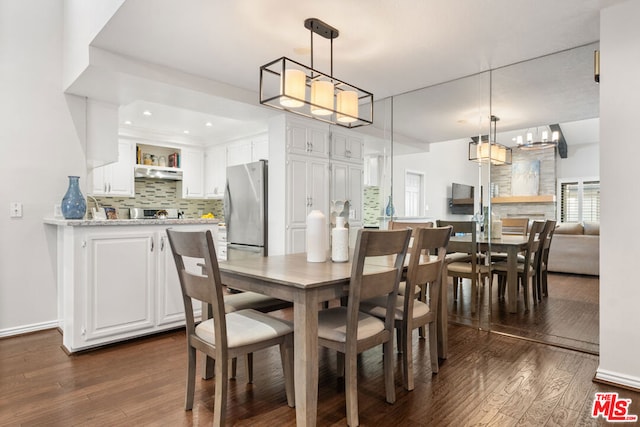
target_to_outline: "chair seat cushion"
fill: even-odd
[[[248,309],[255,309],[261,311],[268,309],[275,310],[286,307],[291,303],[268,296],[253,292],[241,292],[224,296],[225,311],[228,313]]]
[[[339,342],[346,342],[346,330],[347,316],[348,312],[346,307],[336,307],[324,310],[321,310],[318,314],[319,319],[318,334],[319,338]],[[376,335],[385,329],[383,321],[378,318],[362,312],[358,312],[358,324],[357,339],[360,340],[366,339]]]
[[[506,273],[508,270],[508,265],[507,261],[501,261],[492,264],[492,270],[497,273]],[[525,271],[524,264],[519,262],[517,264],[517,269],[518,273],[522,273]],[[533,270],[534,268],[533,263],[530,263],[530,269]]]
[[[406,293],[406,283],[407,282],[403,281],[399,283],[398,295],[405,295]],[[414,295],[419,295],[421,291],[421,287],[417,285],[414,288]]]
[[[384,319],[386,311],[386,297],[376,297],[374,298],[368,299],[361,302],[360,307],[361,311],[379,318]],[[427,304],[415,299],[413,306],[413,318],[415,319],[426,315],[430,312],[430,308]],[[398,296],[397,299],[395,314],[394,316],[395,320],[402,320],[404,312],[404,296]]]
[[[453,277],[456,273],[465,274],[471,274],[472,270],[472,266],[471,263],[465,262],[454,262],[447,265],[448,274]],[[481,264],[476,264],[476,273],[488,273],[488,266]]]
[[[293,333],[293,326],[290,322],[283,320],[250,309],[248,310],[242,310],[226,314],[228,348],[234,348],[244,346]],[[212,344],[215,344],[215,335],[213,319],[209,319],[197,325],[195,329],[195,333],[199,338]]]

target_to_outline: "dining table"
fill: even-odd
[[[526,249],[528,242],[528,236],[518,235],[504,235],[492,238],[486,235],[478,235],[476,238],[477,252],[486,252],[490,255],[491,252],[499,252],[507,254],[507,306],[510,313],[517,313],[517,304],[518,254]],[[472,240],[472,236],[465,234],[466,235],[451,236],[448,248],[452,251],[457,251],[459,247],[467,247]]]
[[[352,261],[344,262],[307,262],[306,253],[261,257],[255,257],[233,260],[219,261],[219,268],[222,281],[228,287],[244,291],[251,291],[293,302],[294,344],[294,374],[297,426],[315,426],[317,417],[318,379],[319,372],[318,359],[318,312],[321,303],[347,296],[351,273]],[[440,358],[446,358],[447,341],[446,320],[439,323],[439,354]],[[383,260],[377,263],[373,262],[368,268],[389,269],[389,261]],[[445,302],[438,305],[446,307],[446,292],[440,292]]]

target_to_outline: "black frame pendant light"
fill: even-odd
[[[279,58],[260,67],[260,103],[275,108],[329,123],[349,128],[353,128],[373,124],[373,94],[333,77],[333,39],[338,37],[340,31],[316,18],[307,18],[304,23],[305,27],[310,30],[311,38],[311,66],[309,67],[285,57]],[[330,40],[331,48],[330,57],[331,65],[330,74],[325,74],[313,68],[313,37],[314,33]]]
[[[470,161],[481,163],[490,161],[494,165],[510,165],[512,162],[512,150],[511,148],[497,142],[497,123],[500,119],[493,115],[490,117],[492,126],[489,137],[474,137],[469,143],[469,150],[468,157]]]

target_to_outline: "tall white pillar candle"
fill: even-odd
[[[325,216],[320,210],[314,210],[309,213],[306,222],[306,240],[307,262],[326,262],[327,250],[328,230]]]

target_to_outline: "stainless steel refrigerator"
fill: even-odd
[[[234,259],[245,258],[249,256],[268,256],[267,244],[268,240],[267,213],[268,208],[267,187],[268,167],[266,159],[255,162],[227,167],[227,179],[225,191],[224,210],[227,233],[227,259]]]

